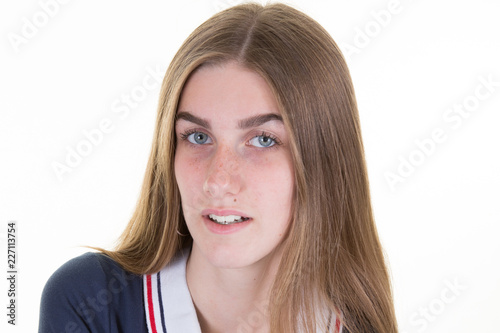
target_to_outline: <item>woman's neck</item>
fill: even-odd
[[[275,253],[249,266],[241,268],[224,268],[216,267],[206,260],[194,244],[188,261],[186,270],[187,282],[197,313],[201,328],[203,333],[236,332],[269,332],[269,326],[268,307],[270,290],[275,277],[281,255]]]

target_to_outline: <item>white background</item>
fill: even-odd
[[[500,2],[492,0],[308,1],[288,1],[320,22],[344,50],[357,94],[376,222],[390,265],[394,288],[396,310],[401,332],[497,332],[500,294],[500,208],[500,133],[500,37]],[[219,10],[239,2],[234,0],[178,1],[70,1],[52,8],[52,16],[45,15],[41,5],[50,1],[2,1],[0,8],[0,230],[2,249],[6,249],[7,221],[16,220],[18,225],[18,326],[6,325],[7,279],[1,277],[0,316],[2,332],[33,332],[37,329],[40,297],[43,286],[53,271],[69,259],[87,251],[82,245],[110,247],[128,222],[138,197],[152,139],[159,85],[148,79],[150,89],[140,88],[151,71],[165,71],[174,53],[193,29]],[[64,164],[69,150],[86,143],[84,132],[97,128],[103,119],[108,119],[112,128],[82,161],[59,179],[52,166],[55,162]],[[444,118],[450,108],[465,104],[471,110],[465,117],[451,121]],[[132,92],[141,99],[126,115],[114,112]],[[392,188],[386,178],[388,173],[397,173],[406,172]],[[437,128],[445,138],[432,146],[428,141]],[[6,250],[1,250],[0,266],[6,272]],[[401,161],[410,159],[417,164],[411,172]],[[480,79],[494,81],[489,92]],[[415,141],[428,143],[421,149]],[[476,88],[481,94],[481,99],[475,98]],[[35,23],[35,30],[25,27]]]

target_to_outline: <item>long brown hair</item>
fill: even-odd
[[[260,5],[246,4],[230,8],[215,15],[196,29],[182,45],[169,66],[161,89],[154,140],[140,197],[135,211],[115,250],[105,252],[130,272],[145,274],[159,271],[183,248],[193,243],[183,217],[173,165],[175,149],[174,121],[180,94],[188,77],[200,66],[234,61],[258,73],[267,81],[276,98],[291,140],[296,185],[290,231],[284,243],[285,249],[271,293],[270,318],[272,332],[314,332],[318,324],[326,330],[326,318],[318,310],[318,305],[337,314],[350,332],[368,332],[391,333],[397,331],[389,277],[373,218],[356,100],[349,72],[341,52],[329,34],[315,21],[303,13],[283,4]]]

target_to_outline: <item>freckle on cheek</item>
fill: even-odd
[[[190,168],[191,167],[195,166],[197,167],[199,163],[198,164],[198,159],[193,159],[195,160],[191,160],[189,163]]]

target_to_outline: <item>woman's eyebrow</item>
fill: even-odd
[[[262,114],[243,119],[238,121],[238,128],[242,129],[246,129],[259,126],[270,121],[276,120],[282,122],[284,122],[282,118],[279,114],[271,113],[266,114]],[[182,120],[188,121],[211,130],[210,122],[207,120],[196,116],[186,111],[181,111],[175,116],[175,121]]]
[[[283,122],[283,120],[281,116],[277,114],[273,113],[269,113],[267,114],[263,114],[247,118],[239,121],[237,126],[241,129],[245,129],[259,126],[270,121],[276,120],[282,122]]]
[[[185,111],[181,111],[176,114],[175,121],[182,120],[180,119],[191,122],[208,129],[211,129],[210,122],[202,118],[196,116],[190,113]]]

